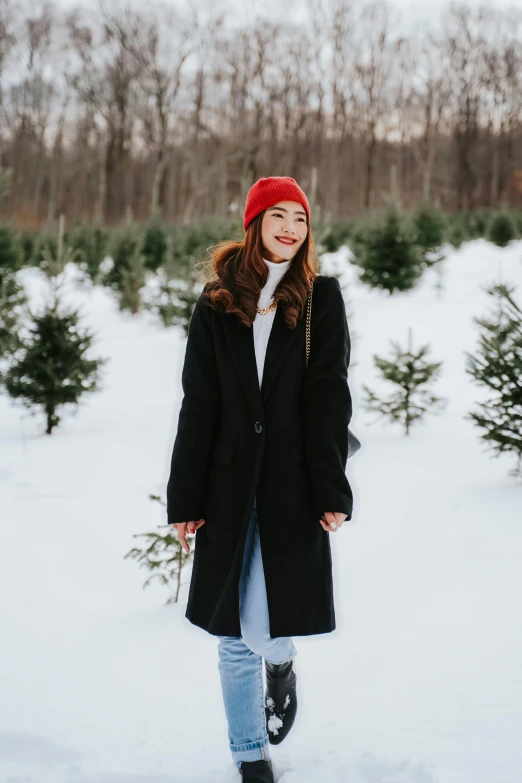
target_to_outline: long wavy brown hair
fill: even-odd
[[[247,228],[243,240],[225,240],[209,248],[210,257],[203,267],[203,275],[205,279],[207,300],[214,309],[226,313],[235,313],[246,326],[251,326],[256,316],[256,308],[260,291],[267,281],[269,270],[263,259],[263,248],[261,227],[264,211],[253,219]],[[274,291],[274,298],[284,310],[284,320],[289,327],[295,328],[297,322],[304,312],[311,279],[316,275],[318,267],[318,258],[312,234],[309,222],[306,239],[293,258],[291,264]]]

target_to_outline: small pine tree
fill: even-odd
[[[57,411],[59,407],[68,404],[78,405],[80,399],[84,394],[98,390],[98,370],[104,359],[86,359],[84,354],[91,346],[93,337],[90,333],[78,331],[78,313],[73,311],[66,313],[59,313],[54,305],[46,308],[43,314],[33,316],[34,323],[29,327],[30,337],[26,338],[23,353],[8,369],[5,376],[5,387],[9,395],[14,399],[19,399],[28,409],[43,408],[46,418],[46,434],[50,434],[60,421]]]
[[[512,240],[516,238],[516,229],[510,216],[506,213],[501,212],[496,214],[491,223],[489,233],[489,240],[500,247],[504,247]]]
[[[475,323],[482,327],[478,351],[476,356],[466,352],[467,358],[466,370],[478,384],[486,387],[492,394],[486,402],[479,404],[480,412],[470,414],[469,418],[482,430],[481,438],[497,456],[505,452],[513,452],[516,456],[517,462],[514,470],[509,474],[522,480],[522,310],[512,296],[514,288],[501,284],[488,286],[485,290],[495,301],[496,311],[492,320],[484,318],[474,318]]]
[[[24,309],[27,305],[27,299],[23,288],[17,280],[16,273],[21,266],[22,256],[20,248],[15,241],[12,231],[3,225],[0,229],[0,383],[3,384],[8,365],[20,345],[20,337],[21,321]]]
[[[170,528],[168,532],[164,534],[153,532],[138,534],[134,534],[132,538],[145,538],[145,548],[134,547],[125,554],[124,559],[133,559],[137,561],[140,568],[144,568],[152,573],[143,584],[143,588],[148,587],[154,579],[165,585],[170,589],[172,584],[175,583],[174,593],[167,599],[166,604],[178,602],[180,590],[182,583],[182,575],[184,566],[193,559],[193,551],[186,553],[183,549],[175,531]],[[151,500],[162,502],[158,496],[150,495]]]
[[[454,249],[459,249],[468,238],[463,225],[462,222],[454,218],[449,226],[448,226],[446,235],[447,241]]]
[[[20,251],[20,253],[22,266],[30,265],[32,261],[36,239],[36,233],[34,230],[26,229],[18,233],[16,240]]]
[[[112,266],[108,269],[103,278],[102,283],[117,291],[121,291],[123,275],[124,271],[130,268],[132,258],[135,256],[136,249],[139,245],[139,239],[137,229],[132,226],[128,226],[113,235],[109,244],[108,253],[113,262]]]
[[[425,266],[420,250],[415,243],[413,233],[402,219],[397,209],[389,209],[384,220],[368,227],[359,234],[358,238],[354,238],[354,262],[361,267],[360,280],[368,285],[386,290],[391,294],[395,291],[406,291],[412,289],[421,277]]]
[[[397,342],[390,341],[396,353],[389,361],[374,354],[374,363],[381,372],[384,379],[397,386],[398,390],[387,399],[382,399],[367,386],[363,385],[366,396],[364,402],[365,410],[377,411],[381,416],[403,424],[405,429],[405,434],[408,435],[412,424],[416,421],[422,419],[426,413],[433,412],[429,409],[444,407],[446,400],[437,397],[423,387],[438,377],[442,363],[428,363],[425,358],[429,350],[429,345],[422,346],[416,353],[411,348],[411,329],[409,329],[409,350],[403,351]]]
[[[5,274],[7,271],[14,272],[18,271],[22,266],[23,257],[21,249],[16,241],[11,229],[5,226],[0,226],[0,268]]]
[[[28,409],[43,408],[46,418],[46,434],[50,434],[60,421],[57,411],[60,406],[70,403],[76,405],[84,394],[97,390],[99,369],[106,359],[86,359],[85,354],[92,345],[93,335],[86,331],[81,333],[78,327],[79,314],[74,311],[60,312],[60,303],[61,274],[70,257],[69,251],[63,248],[64,224],[62,216],[60,223],[56,256],[52,255],[49,248],[44,248],[44,262],[42,268],[49,280],[52,291],[52,299],[41,315],[31,315],[32,322],[28,327],[28,336],[21,339],[20,350],[6,372],[4,380],[6,390],[13,399],[19,399]]]
[[[121,279],[120,287],[119,308],[121,311],[128,310],[133,314],[137,314],[141,309],[142,301],[141,292],[145,285],[146,281],[146,271],[145,260],[141,248],[141,243],[137,243],[129,260],[128,265],[120,269]]]
[[[98,226],[83,225],[81,224],[75,227],[69,238],[70,245],[75,255],[77,263],[80,269],[88,274],[90,278],[93,282],[97,282],[100,271],[100,266],[103,260],[108,239],[108,233]]]
[[[422,203],[413,216],[414,241],[420,248],[423,254],[427,266],[431,266],[441,257],[432,255],[442,246],[444,239],[444,233],[445,225],[442,213],[430,204],[426,203]]]
[[[173,239],[170,235],[167,240],[166,262],[160,268],[156,277],[156,290],[148,295],[145,305],[148,309],[158,314],[161,320],[165,326],[181,326],[187,336],[191,316],[199,295],[198,284],[198,275],[195,263],[181,266],[176,251],[176,247]]]
[[[490,212],[475,210],[471,213],[469,213],[470,234],[472,234],[473,238],[482,238],[487,236],[488,228],[491,218]]]
[[[147,227],[143,238],[142,249],[142,256],[143,254],[146,269],[156,271],[164,263],[167,247],[165,232],[156,222],[151,222]]]
[[[20,268],[22,259],[21,251],[10,229],[6,227],[0,227],[0,383],[3,383],[4,376],[9,361],[20,345],[19,338],[20,326],[23,310],[27,303],[25,293],[16,276],[16,272]]]
[[[61,284],[61,276],[67,264],[76,260],[76,256],[75,251],[69,246],[65,246],[65,219],[63,213],[59,219],[58,235],[42,246],[40,266],[50,283],[54,294],[56,298]]]
[[[467,241],[488,236],[487,235],[490,216],[487,212],[476,210],[466,210],[456,214],[454,218],[461,225],[464,238]]]
[[[21,346],[20,339],[20,324],[24,308],[27,306],[27,299],[23,288],[18,282],[15,274],[0,267],[0,382],[2,384],[6,370],[5,365]]]

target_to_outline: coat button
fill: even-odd
[[[261,433],[263,428],[262,424],[258,421],[257,420],[254,426],[255,430],[257,433]]]

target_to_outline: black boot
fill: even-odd
[[[265,711],[269,741],[273,745],[278,745],[286,738],[293,725],[297,710],[296,683],[296,676],[293,658],[281,664],[275,664],[265,661],[266,680]]]
[[[240,768],[243,783],[275,783],[272,768],[271,760],[259,760],[251,762],[242,761]]]

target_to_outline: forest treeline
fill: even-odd
[[[26,226],[39,226],[64,213],[67,220],[110,224],[159,216],[168,221],[188,222],[205,215],[223,219],[241,214],[247,189],[259,176],[293,175],[307,192],[317,215],[331,219],[360,214],[379,205],[391,191],[407,208],[423,198],[448,211],[521,206],[522,202],[522,13],[515,9],[453,4],[420,28],[386,0],[302,0],[303,18],[238,21],[224,2],[187,4],[184,11],[155,2],[132,8],[115,1],[92,7],[0,0],[0,194],[3,216]]]

